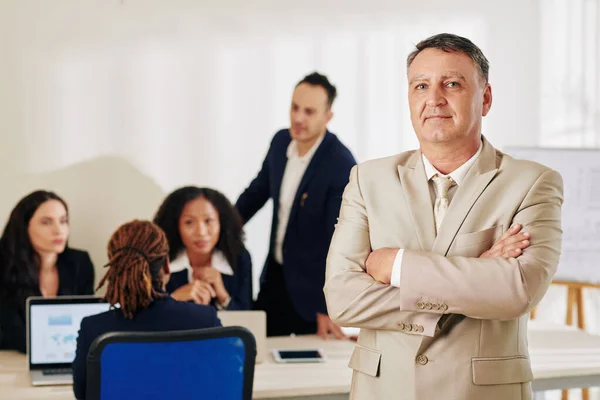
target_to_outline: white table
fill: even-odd
[[[254,399],[266,399],[285,398],[286,400],[301,399],[339,400],[348,398],[351,376],[351,371],[347,366],[354,343],[332,340],[324,341],[314,336],[300,336],[302,337],[269,338],[266,343],[269,349],[279,348],[300,349],[323,348],[327,357],[327,362],[320,364],[276,364],[269,355],[264,363],[257,365],[255,370]],[[600,336],[589,335],[574,328],[558,326],[531,321],[529,331],[530,349],[534,378],[533,386],[535,391],[600,386]],[[72,388],[68,386],[46,387],[31,387],[24,355],[13,352],[0,352],[0,399],[47,400],[73,400]]]
[[[296,364],[276,364],[270,354],[262,364],[256,365],[255,372],[253,399],[266,399],[281,398],[292,399],[296,397],[315,399],[348,399],[352,371],[347,365],[354,346],[353,342],[347,341],[340,341],[332,339],[325,341],[315,336],[301,336],[294,338],[289,337],[273,338],[267,339],[269,349],[311,349],[320,348],[324,350],[327,359],[326,363]]]
[[[529,347],[534,377],[533,387],[535,391],[540,391],[600,386],[600,336],[588,334],[573,327],[561,326],[530,320],[528,333],[529,341]]]

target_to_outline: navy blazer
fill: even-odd
[[[70,248],[66,248],[63,253],[59,254],[57,261],[57,266],[59,278],[59,282],[58,295],[92,295],[94,292],[94,268],[91,260],[87,252]],[[25,300],[20,304],[14,304],[8,299],[0,300],[0,349],[6,349],[15,350],[26,353],[26,320]],[[35,288],[31,295],[41,296],[39,288]],[[0,288],[3,292],[5,288]]]
[[[126,319],[121,310],[115,309],[95,315],[83,318],[77,340],[76,354],[73,364],[73,388],[76,399],[84,399],[86,391],[86,377],[87,357],[90,346],[95,339],[104,333],[113,332],[148,332],[188,330],[222,326],[215,309],[209,306],[198,305],[193,303],[178,302],[170,297],[158,299],[151,303],[149,307],[135,314],[133,319]]]
[[[247,310],[251,309],[252,297],[252,266],[251,257],[248,251],[244,248],[237,260],[235,275],[230,275],[222,274],[222,278],[225,288],[231,297],[231,301],[226,310]],[[171,274],[168,284],[166,285],[166,289],[169,294],[173,292],[180,287],[189,283],[187,270],[183,270]]]
[[[339,213],[343,191],[349,180],[350,170],[357,163],[348,148],[333,134],[327,131],[301,179],[292,207],[283,243],[284,275],[285,283],[292,302],[298,313],[307,321],[315,321],[317,313],[327,313],[323,289],[325,278],[326,257]],[[269,199],[273,199],[273,215],[270,238],[269,257],[273,256],[278,223],[279,195],[287,160],[287,148],[291,141],[291,137],[288,128],[278,132],[274,137],[259,173],[237,200],[236,206],[245,223],[252,218],[264,205]],[[261,285],[264,281],[269,261],[268,259],[261,275]]]

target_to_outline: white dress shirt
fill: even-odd
[[[179,272],[184,270],[188,270],[188,282],[193,282],[193,269],[188,256],[185,250],[182,250],[170,264],[170,269],[171,273]],[[225,275],[234,275],[233,270],[222,251],[215,249],[212,254],[211,259],[211,267]]]
[[[304,156],[299,156],[298,151],[297,142],[293,139],[288,146],[287,151],[287,161],[280,189],[278,215],[278,224],[276,233],[274,253],[275,261],[280,264],[284,264],[282,247],[292,207],[298,188],[306,170],[314,154],[325,136],[321,136]]]
[[[456,184],[449,189],[448,198],[450,203],[457,189],[463,182],[468,172],[479,156],[483,146],[480,144],[478,151],[467,161],[458,168],[447,175],[440,173],[422,153],[422,158],[433,204],[435,201],[436,195],[434,186],[432,183],[431,178],[437,174],[443,177],[451,177]],[[390,284],[396,287],[400,287],[401,271],[401,266],[404,249],[399,249],[393,264]]]

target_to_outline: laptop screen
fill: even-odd
[[[104,312],[109,310],[109,304],[96,302],[90,303],[72,303],[63,304],[50,303],[46,304],[30,304],[29,311],[30,333],[30,364],[70,364],[75,359],[76,342],[81,321],[84,317]]]

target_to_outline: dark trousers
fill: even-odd
[[[261,286],[259,294],[253,308],[260,310],[264,310],[267,315],[267,336],[283,336],[293,334],[315,334],[317,330],[316,321],[316,312],[314,321],[306,321],[297,313],[288,294],[283,273],[283,266],[279,264],[270,256],[266,272],[265,281]]]

